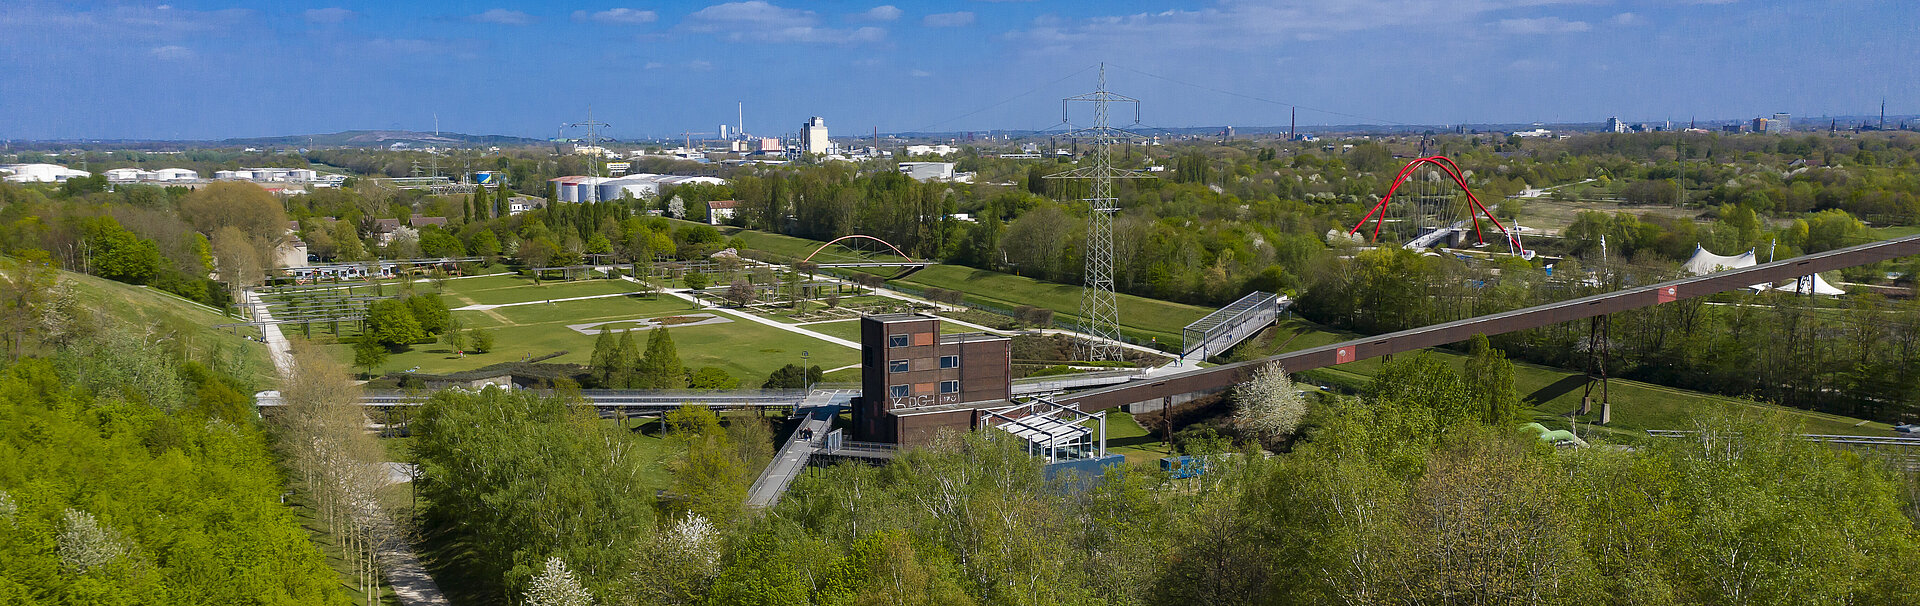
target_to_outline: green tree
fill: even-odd
[[[1525,407],[1515,387],[1513,365],[1507,360],[1504,351],[1491,347],[1486,335],[1476,334],[1470,341],[1468,358],[1465,362],[1464,373],[1467,392],[1474,405],[1482,414],[1481,421],[1494,426],[1506,426],[1516,424],[1526,420]]]
[[[740,383],[739,379],[731,376],[723,369],[717,367],[707,366],[692,372],[688,381],[688,387],[694,389],[720,390],[733,389],[737,388]]]
[[[661,389],[677,389],[686,387],[686,372],[683,364],[679,358],[674,344],[666,327],[657,327],[650,331],[646,352],[638,373],[637,379],[641,387]]]
[[[104,216],[88,220],[83,230],[89,272],[104,278],[135,284],[144,284],[155,277],[166,264],[154,242],[141,238],[123,227],[111,217]]]
[[[473,351],[477,353],[488,353],[493,349],[494,343],[494,337],[490,331],[482,329],[478,329],[473,331],[469,337],[472,345]]]
[[[795,364],[786,364],[772,373],[761,387],[765,389],[801,389],[811,384],[820,382],[824,371],[817,365],[805,368]]]
[[[604,325],[600,328],[589,363],[591,374],[600,387],[611,387],[616,386],[611,380],[616,368],[611,364],[618,352],[618,343],[609,328]]]
[[[369,375],[378,367],[385,363],[389,356],[389,349],[377,341],[363,336],[355,342],[353,349],[354,355],[354,366],[364,369]]]
[[[401,299],[381,299],[370,304],[363,322],[366,327],[363,338],[370,338],[374,342],[393,350],[397,351],[425,338],[426,334],[409,305]]]
[[[616,346],[607,362],[608,368],[607,386],[618,388],[642,388],[647,387],[641,378],[644,371],[641,353],[633,338],[633,331],[623,331]]]
[[[490,262],[497,259],[501,252],[501,245],[497,237],[491,229],[482,229],[473,236],[470,249],[474,255],[482,257]]]
[[[422,293],[405,298],[406,308],[413,316],[424,336],[436,336],[446,331],[452,322],[451,313],[437,293]]]

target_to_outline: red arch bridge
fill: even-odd
[[[1449,157],[1436,155],[1416,159],[1404,165],[1392,182],[1387,192],[1349,232],[1349,236],[1358,235],[1372,221],[1372,227],[1367,236],[1368,241],[1377,241],[1383,225],[1391,221],[1409,223],[1416,231],[1410,234],[1403,246],[1411,249],[1423,249],[1444,243],[1449,239],[1462,239],[1470,235],[1478,246],[1486,246],[1483,228],[1488,224],[1505,239],[1511,253],[1529,259],[1534,253],[1525,249],[1515,231],[1501,222],[1479,201],[1470,188],[1463,173]],[[1453,203],[1450,192],[1436,196],[1428,179],[1421,176],[1423,167],[1431,167],[1451,181],[1465,196],[1464,204]],[[1397,209],[1405,209],[1405,216],[1391,220],[1388,215]],[[1394,206],[1396,195],[1411,199]],[[1411,192],[1401,191],[1411,182]]]

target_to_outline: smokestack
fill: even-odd
[[[1290,141],[1296,139],[1297,115],[1297,107],[1292,107],[1290,111],[1290,124],[1288,134],[1288,138]]]

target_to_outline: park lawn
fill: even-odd
[[[1045,282],[1031,278],[955,265],[934,264],[897,282],[919,288],[940,288],[964,292],[970,301],[1010,310],[1025,305],[1054,310],[1058,323],[1071,324],[1077,321],[1082,288],[1080,286]],[[1122,333],[1144,342],[1154,338],[1176,343],[1181,339],[1181,329],[1211,312],[1209,308],[1117,293]],[[728,233],[741,239],[749,248],[795,258],[804,258],[824,242],[750,230],[739,229]],[[834,258],[830,249],[814,260],[898,260],[891,256],[876,256],[871,259],[857,259],[842,255]],[[883,275],[891,275],[895,268],[876,270]]]
[[[530,279],[513,276],[494,276],[465,280],[451,280],[446,283],[444,294],[452,300],[448,301],[449,308],[464,306],[468,300],[478,304],[503,304],[640,291],[644,289],[642,285],[624,280],[602,279],[591,279],[572,281],[547,280],[536,284]]]
[[[1165,442],[1161,441],[1156,434],[1141,424],[1134,415],[1115,410],[1109,410],[1106,416],[1107,445],[1108,453],[1124,455],[1128,463],[1135,466],[1146,465],[1156,465],[1159,459],[1172,455]]]
[[[235,377],[263,385],[277,384],[277,375],[263,343],[249,340],[247,336],[259,336],[260,332],[255,328],[219,329],[215,325],[243,322],[240,318],[227,316],[217,310],[158,289],[131,285],[83,274],[59,270],[58,279],[72,289],[76,299],[108,316],[126,322],[132,327],[151,327],[163,332],[174,332],[196,360],[207,360],[216,352],[239,350],[251,370],[250,376]]]
[[[940,288],[965,292],[968,300],[1009,310],[1024,305],[1054,310],[1059,324],[1077,323],[1082,287],[1041,281],[1031,278],[955,265],[933,265],[900,281],[924,288]],[[1151,336],[1170,343],[1178,343],[1184,327],[1212,312],[1210,308],[1116,293],[1122,332],[1144,342]]]
[[[1632,380],[1614,379],[1610,381],[1613,420],[1606,429],[1627,438],[1639,438],[1646,429],[1689,429],[1696,414],[1726,407],[1784,414],[1804,425],[1804,432],[1815,433],[1886,436],[1892,430],[1887,424],[1769,404],[1764,402],[1691,391]],[[1535,420],[1554,429],[1567,428],[1569,417],[1564,416],[1578,409],[1585,384],[1584,373],[1518,361],[1514,362],[1516,390],[1534,405]],[[1289,319],[1243,345],[1254,349],[1234,354],[1249,358],[1311,348],[1358,338],[1357,334],[1336,332],[1300,319]],[[1379,357],[1301,373],[1311,380],[1353,388],[1365,386],[1384,363]],[[1436,355],[1453,364],[1464,366],[1466,355],[1437,347],[1416,355]],[[1583,430],[1599,419],[1597,385],[1593,413],[1578,418]]]
[[[410,351],[393,354],[378,370],[384,372],[418,367],[419,372],[441,374],[469,370],[494,364],[544,356],[563,351],[567,353],[545,362],[588,364],[598,334],[583,334],[567,328],[567,324],[634,317],[649,317],[687,310],[686,306],[662,310],[657,313],[625,313],[597,318],[571,315],[567,312],[574,305],[601,301],[590,300],[545,305],[503,308],[499,312],[521,310],[538,316],[545,313],[549,320],[488,329],[495,337],[495,349],[488,353],[457,356],[443,343],[415,345]],[[857,350],[733,317],[734,322],[676,328],[670,330],[680,359],[689,368],[715,366],[742,380],[742,386],[756,386],[783,364],[800,364],[802,351],[809,352],[811,363],[830,368],[858,363]],[[353,357],[350,344],[329,346],[339,360],[350,364]],[[463,321],[475,315],[471,312],[459,312]]]
[[[491,310],[517,325],[556,323],[562,328],[567,325],[618,319],[642,319],[691,312],[699,309],[690,302],[671,296],[652,298],[637,296],[618,296],[603,298],[546,303],[542,302],[496,308]]]

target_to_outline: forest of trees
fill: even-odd
[[[992,432],[956,435],[880,466],[845,464],[808,470],[772,510],[748,515],[739,509],[746,485],[768,454],[764,422],[687,408],[668,416],[668,437],[678,447],[671,485],[659,501],[632,491],[631,438],[613,424],[566,412],[563,401],[499,392],[439,395],[418,426],[431,525],[473,546],[462,566],[487,587],[473,598],[491,604],[562,593],[606,604],[1584,604],[1907,603],[1920,587],[1920,572],[1905,564],[1920,556],[1920,476],[1880,459],[1790,437],[1794,428],[1767,417],[1703,413],[1692,437],[1613,448],[1556,449],[1515,426],[1509,369],[1502,380],[1498,352],[1480,346],[1464,371],[1433,356],[1398,356],[1360,397],[1325,397],[1277,441],[1257,437],[1271,425],[1248,429],[1239,450],[1187,452],[1211,458],[1209,472],[1196,479],[1172,479],[1147,467],[1115,466],[1093,484],[1045,476],[1041,462]],[[1261,443],[1286,443],[1277,456],[1262,456]],[[1294,394],[1282,380],[1255,383]]]
[[[12,260],[4,263],[4,320],[9,327],[32,326],[12,333],[0,380],[0,508],[0,603],[177,604],[346,604],[341,580],[282,499],[285,488],[266,430],[252,410],[247,357],[186,348],[193,336],[119,321],[67,293],[50,267]]]

